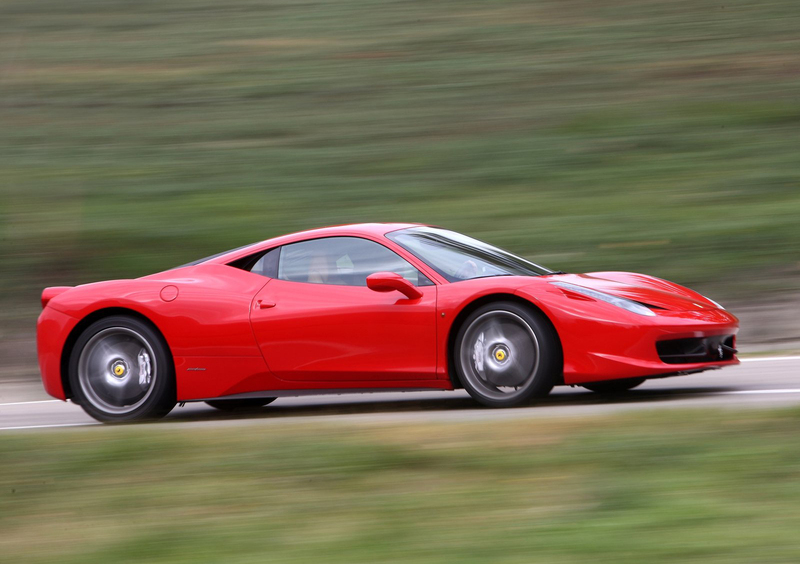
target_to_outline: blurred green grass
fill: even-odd
[[[758,2],[583,0],[532,1],[292,0],[71,1],[0,0],[0,286],[6,318],[23,304],[33,304],[42,286],[142,275],[238,245],[303,228],[357,221],[418,221],[443,225],[483,238],[551,266],[572,271],[611,269],[644,271],[732,298],[796,287],[799,273],[800,148],[800,4],[793,0]]]
[[[161,426],[94,428],[45,434],[3,434],[0,439],[0,546],[8,562],[106,563],[111,562],[362,562],[623,563],[701,562],[708,563],[797,562],[800,558],[797,530],[800,524],[800,420],[798,411],[748,412],[691,410],[602,417],[437,424],[333,423],[327,426],[242,424],[225,428]]]

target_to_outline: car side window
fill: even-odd
[[[277,277],[278,265],[278,261],[280,254],[282,248],[278,247],[270,250],[263,254],[249,269],[251,272],[272,278]]]
[[[395,272],[417,286],[432,285],[431,281],[404,259],[381,244],[365,239],[354,237],[329,237],[285,245],[281,248],[277,276],[280,280],[321,284],[356,286],[366,286],[366,277],[371,274],[384,271]]]

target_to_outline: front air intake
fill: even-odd
[[[659,357],[665,364],[685,364],[728,361],[732,359],[737,351],[734,347],[735,343],[735,335],[720,335],[707,337],[666,340],[657,342],[656,346]]]

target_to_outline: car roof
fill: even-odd
[[[417,223],[361,223],[332,226],[312,229],[280,236],[214,255],[205,259],[201,259],[189,264],[224,264],[260,251],[278,246],[309,239],[339,236],[364,236],[368,238],[379,238],[393,231],[414,227],[419,227],[425,225]]]

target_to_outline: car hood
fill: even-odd
[[[552,282],[564,282],[592,289],[628,299],[647,305],[670,311],[694,311],[714,309],[719,309],[718,305],[698,293],[680,285],[647,275],[624,272],[593,272],[595,273],[561,275],[553,278]]]

